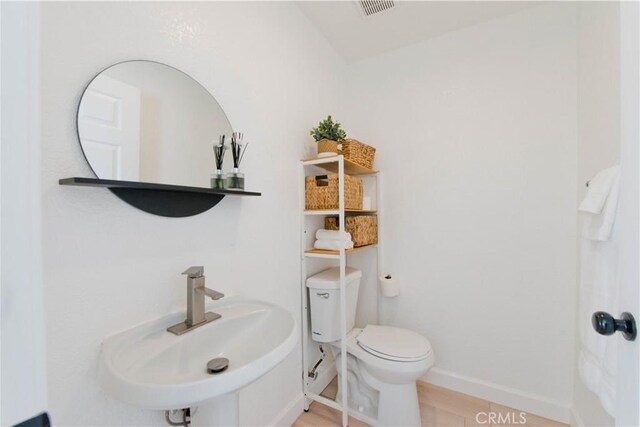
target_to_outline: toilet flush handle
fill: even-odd
[[[316,295],[322,298],[327,299],[329,298],[330,294],[326,292],[320,292],[316,293]]]

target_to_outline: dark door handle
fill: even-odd
[[[620,331],[626,340],[633,341],[637,335],[637,331],[635,319],[631,313],[626,312],[622,313],[620,319],[615,319],[610,313],[599,311],[592,314],[592,324],[594,329],[601,335],[613,335],[616,331]]]

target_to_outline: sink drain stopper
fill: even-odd
[[[229,360],[226,358],[221,357],[219,358],[215,358],[211,360],[207,363],[207,369],[208,373],[213,374],[219,373],[223,371],[227,368],[229,364]]]

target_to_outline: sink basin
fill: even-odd
[[[179,336],[167,332],[166,328],[184,319],[184,313],[175,313],[106,338],[102,346],[99,375],[101,383],[109,394],[114,398],[139,407],[157,410],[179,409],[215,403],[216,399],[224,397],[226,406],[235,404],[229,401],[228,396],[234,394],[237,407],[237,392],[272,369],[292,351],[298,339],[297,327],[291,314],[282,308],[268,303],[249,299],[232,297],[208,304],[206,309],[221,314],[219,319]],[[220,373],[210,375],[207,371],[207,361],[219,357],[229,358],[228,368]],[[237,412],[237,408],[224,407],[226,411]]]

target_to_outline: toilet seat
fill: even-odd
[[[359,346],[367,352],[375,356],[386,360],[402,362],[413,362],[422,360],[428,357],[432,352],[431,346],[428,340],[421,335],[406,329],[386,326],[374,325],[367,325],[357,337],[356,340]]]

